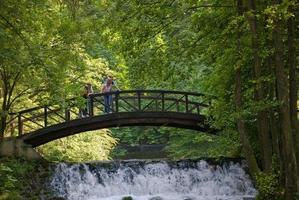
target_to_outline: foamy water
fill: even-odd
[[[191,164],[187,161],[178,165],[174,163],[170,164],[166,162],[146,163],[141,163],[137,161],[132,161],[110,167],[106,167],[88,164],[58,164],[51,184],[58,196],[63,197],[69,200],[120,200],[124,197],[129,196],[136,200],[242,200],[246,197],[254,197],[257,193],[249,177],[245,172],[241,165],[232,163],[222,166],[211,166],[205,161],[199,161]]]

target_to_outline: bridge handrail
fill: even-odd
[[[189,104],[198,105],[203,107],[207,107],[210,105],[203,103],[191,101],[188,101]],[[181,103],[185,103],[187,101],[183,100],[179,100],[175,98],[164,98],[164,100],[171,101],[177,101]],[[150,96],[142,96],[139,98],[144,99],[157,99],[157,100],[161,98]],[[121,99],[136,99],[135,97],[131,96],[121,96]],[[99,95],[101,96],[93,96],[96,97],[101,97],[104,95]],[[109,93],[105,93],[106,95]]]
[[[195,101],[195,97],[201,97],[206,95],[193,92],[185,92],[166,90],[125,90],[123,91],[114,91],[106,93],[96,93],[89,95],[88,99],[89,99],[87,108],[89,116],[94,116],[94,110],[104,112],[102,108],[104,104],[103,99],[98,97],[108,96],[106,95],[112,96],[111,112],[144,112],[148,111],[161,112],[179,112],[190,113],[195,112],[199,115],[201,109],[209,106],[209,104],[203,103],[206,101],[200,98]],[[23,125],[27,126],[31,124],[24,124],[28,122],[44,127],[50,126],[56,123],[60,123],[76,119],[78,119],[78,113],[82,108],[74,103],[75,97],[67,101],[67,106],[56,107],[60,105],[45,105],[37,106],[14,113],[9,114],[18,116],[13,118],[15,121],[16,117],[19,131],[19,135],[23,135]],[[137,105],[136,105],[127,99],[136,101]],[[95,105],[93,103],[101,103]],[[122,102],[122,106],[118,104]],[[53,124],[53,120],[57,122]],[[169,94],[174,95],[176,96],[170,96]],[[157,101],[159,105],[157,108]],[[50,119],[52,122],[48,123]],[[149,102],[144,100],[150,100]],[[179,106],[182,106],[180,110]]]
[[[137,92],[144,93],[155,93],[174,94],[178,94],[196,96],[205,96],[204,94],[192,92],[185,92],[166,90],[123,90],[121,91],[115,91],[103,93],[94,93],[89,95],[90,98],[96,97],[100,97],[108,95],[118,94],[135,93],[139,93]],[[42,109],[46,107],[53,106],[51,105],[39,105],[41,106],[36,106],[32,108],[26,109],[16,112],[8,113],[11,115],[15,115],[22,114],[37,110]],[[202,103],[198,103],[199,105],[204,106],[209,106],[206,104]],[[188,103],[194,104],[197,102],[188,101],[190,102]],[[171,98],[165,98],[165,100],[171,100]],[[74,98],[73,98],[68,101],[70,101],[74,100]],[[183,102],[185,101],[181,101],[179,102]],[[126,97],[121,97],[124,98]]]
[[[115,91],[103,93],[98,93],[90,94],[91,97],[95,97],[109,95],[117,94],[134,93],[156,93],[173,94],[189,95],[192,96],[206,96],[205,94],[193,92],[184,92],[172,90],[122,90],[120,91]]]

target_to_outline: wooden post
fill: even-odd
[[[44,126],[47,127],[48,123],[47,116],[48,118],[47,106],[45,106],[44,109]]]
[[[161,96],[162,100],[162,112],[164,112],[165,108],[165,96],[163,92],[162,92]]]
[[[111,94],[111,112],[115,112],[114,109],[115,106],[114,105],[115,98],[113,98],[113,95],[115,94]]]
[[[65,110],[65,121],[70,121],[70,111],[67,107]]]
[[[118,113],[119,111],[119,107],[118,103],[119,99],[119,93],[117,90],[117,93],[115,95],[115,112]]]
[[[138,111],[141,111],[141,94],[139,90],[137,90],[138,106]]]
[[[88,112],[90,117],[94,116],[94,108],[93,110],[94,107],[93,96],[88,96]]]
[[[22,116],[20,112],[18,115],[18,133],[20,137],[23,133],[23,127]]]
[[[188,113],[189,112],[189,108],[188,105],[189,107],[188,96],[186,93],[185,95],[185,112]]]

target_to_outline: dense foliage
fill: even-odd
[[[122,55],[128,67],[128,75],[131,87],[144,88],[164,88],[190,90],[211,94],[217,97],[213,103],[213,107],[209,112],[213,117],[215,126],[239,135],[243,154],[247,159],[251,173],[265,175],[265,179],[278,176],[283,192],[274,194],[276,198],[283,193],[286,199],[295,199],[294,195],[298,189],[298,126],[297,112],[298,92],[297,74],[298,56],[296,49],[298,45],[298,20],[296,16],[299,2],[288,0],[267,0],[261,1],[249,0],[227,1],[165,1],[156,2],[140,1],[121,2],[111,1],[105,5],[108,11],[104,23],[107,28],[103,36],[114,51]],[[170,146],[176,146],[178,152],[183,149],[183,144],[188,147],[200,145],[204,137],[206,144],[212,138],[199,136],[200,140],[187,134],[176,139]],[[116,37],[119,46],[115,47],[115,40],[110,42],[111,36]],[[195,150],[196,154],[200,155],[199,151]],[[273,166],[279,166],[277,171]]]
[[[118,71],[112,68],[115,63],[115,59],[111,58],[108,51],[103,49],[100,43],[94,44],[93,40],[97,39],[90,17],[87,21],[86,16],[77,17],[75,12],[77,11],[72,2],[65,2],[41,0],[42,1],[10,1],[1,2],[0,13],[0,60],[0,75],[1,79],[0,90],[0,101],[1,105],[0,114],[0,141],[5,136],[14,136],[18,134],[16,122],[8,113],[22,110],[39,105],[54,104],[66,105],[66,100],[72,98],[79,98],[78,104],[83,103],[80,100],[84,84],[89,83],[93,85],[95,92],[99,91],[103,80],[106,75],[115,76]],[[106,131],[102,131],[92,134],[86,134],[50,143],[39,149],[46,157],[52,160],[58,160],[62,159],[73,160],[108,159],[110,149],[112,149],[115,142]],[[79,151],[83,146],[88,147],[85,151]],[[82,6],[82,16],[86,7]],[[90,147],[90,142],[94,144]],[[93,45],[92,49],[89,45]]]
[[[113,137],[117,138],[121,144],[131,145],[152,144],[163,144],[167,143],[169,139],[169,131],[167,130],[163,130],[162,128],[158,127],[153,128],[151,127],[132,127],[128,128],[125,127],[121,128],[115,128],[111,129]]]
[[[3,200],[37,199],[39,195],[51,196],[51,191],[45,191],[47,178],[49,177],[49,172],[47,166],[41,162],[33,161],[28,161],[21,159],[8,159],[0,158],[0,180],[1,184],[0,189],[0,199]]]
[[[48,143],[37,148],[38,152],[40,152],[43,156],[45,158],[50,161],[61,161],[80,162],[84,162],[96,160],[108,160],[110,159],[109,155],[111,150],[116,145],[116,140],[110,135],[109,131],[105,130],[101,130],[99,131],[92,131],[59,139]]]
[[[216,136],[205,134],[200,134],[195,131],[186,131],[178,130],[175,132],[173,132],[177,130],[171,130],[172,132],[169,137],[170,139],[168,143],[167,150],[170,156],[176,159],[180,159],[204,157],[241,157],[241,150],[239,142],[239,138],[237,136],[234,132],[225,131],[221,133],[221,136]]]
[[[113,130],[112,135],[127,144],[158,143],[167,142],[169,154],[176,158],[207,156],[243,156],[247,159],[250,171],[256,181],[261,193],[259,198],[263,199],[283,197],[288,200],[295,199],[295,195],[298,191],[299,158],[298,109],[298,39],[299,34],[298,1],[292,0],[201,0],[122,1],[114,0],[107,1],[53,0],[23,1],[9,0],[0,3],[0,52],[1,100],[0,139],[18,134],[8,114],[29,106],[53,103],[65,104],[65,99],[79,96],[84,83],[91,82],[98,91],[102,80],[107,75],[116,76],[121,89],[156,88],[200,92],[212,97],[212,107],[207,111],[211,124],[224,132],[217,137],[182,130],[158,128]],[[91,142],[96,146],[103,143],[94,144],[103,136],[108,145],[102,158],[107,158],[109,150],[116,142],[104,132],[93,134],[84,134],[76,136],[71,139],[60,140],[40,148],[43,153],[54,160],[67,159],[71,160],[84,158],[91,159],[100,157],[85,152],[82,157],[76,157],[77,146],[86,145]],[[66,148],[73,150],[67,153]]]

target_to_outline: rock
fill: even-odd
[[[60,197],[53,197],[48,200],[66,200],[64,198]]]
[[[148,200],[163,200],[161,197],[157,196],[158,197],[153,197]]]
[[[134,199],[130,196],[125,196],[127,197],[123,197],[122,200],[132,200]]]
[[[255,198],[253,197],[244,197],[243,200],[255,200]]]

